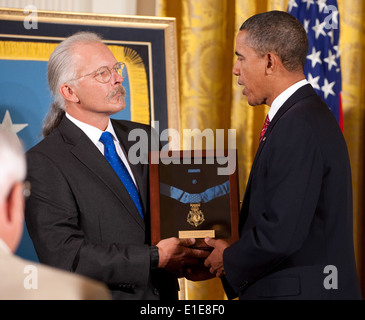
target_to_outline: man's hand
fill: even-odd
[[[208,256],[209,252],[203,250],[188,248],[195,244],[196,239],[184,239],[170,238],[162,240],[156,245],[159,250],[159,263],[158,267],[163,268],[171,272],[177,272],[181,275],[182,270],[190,265],[194,265],[200,262]]]
[[[223,261],[223,254],[224,250],[230,245],[228,243],[222,240],[217,240],[210,238],[206,238],[205,240],[206,244],[212,247],[214,247],[214,249],[207,259],[206,258],[205,263],[204,262],[205,267],[210,268],[210,273],[219,277],[223,277],[225,275]]]
[[[211,279],[215,277],[215,275],[210,274],[210,269],[204,266],[204,261],[202,261],[202,262],[196,265],[187,267],[183,272],[182,276],[184,276],[187,280],[194,281],[203,281]]]

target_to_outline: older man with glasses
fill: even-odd
[[[110,287],[114,299],[177,299],[177,275],[182,266],[196,263],[207,256],[205,252],[188,248],[195,242],[191,239],[181,240],[173,238],[163,240],[155,246],[150,245],[148,171],[148,164],[132,164],[127,156],[133,142],[128,141],[128,133],[134,129],[144,130],[151,143],[151,127],[123,120],[111,120],[110,116],[125,108],[125,91],[123,87],[123,63],[118,62],[99,36],[92,33],[78,33],[65,40],[55,49],[49,61],[48,70],[49,85],[55,99],[43,127],[44,140],[28,152],[28,179],[32,184],[32,194],[27,202],[26,211],[26,220],[29,232],[41,262],[102,281]]]

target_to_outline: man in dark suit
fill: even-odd
[[[203,251],[187,248],[195,242],[190,239],[182,241],[175,238],[162,240],[155,246],[150,245],[149,218],[148,164],[138,163],[133,165],[129,160],[129,151],[133,143],[127,139],[130,132],[136,128],[150,137],[144,144],[152,145],[151,127],[131,122],[110,120],[109,116],[122,110],[125,106],[123,82],[123,64],[118,63],[111,52],[98,36],[92,33],[78,33],[62,42],[53,52],[48,65],[48,81],[55,100],[44,124],[43,132],[45,139],[27,153],[28,168],[28,178],[32,186],[32,194],[26,205],[26,223],[40,261],[46,264],[84,275],[105,283],[112,291],[113,299],[177,299],[177,274],[184,264],[194,263],[207,255]],[[141,150],[139,157],[148,159],[147,151]]]
[[[238,84],[245,86],[243,92],[251,106],[266,104],[271,107],[260,140],[260,144],[252,168],[243,201],[239,225],[240,239],[230,246],[221,240],[205,239],[215,249],[205,263],[212,273],[221,277],[231,297],[237,296],[241,299],[361,299],[356,270],[353,245],[352,190],[350,162],[344,137],[332,113],[306,80],[303,71],[308,49],[308,42],[305,30],[295,18],[284,12],[273,11],[253,16],[242,25],[236,41],[237,61],[232,72],[238,77]]]

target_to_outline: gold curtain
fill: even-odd
[[[177,36],[179,51],[180,92],[181,114],[181,129],[199,128],[202,132],[205,128],[218,129],[237,129],[237,146],[239,154],[240,193],[242,198],[255,153],[258,146],[258,137],[268,108],[265,106],[253,108],[248,106],[246,98],[242,95],[236,79],[232,74],[234,59],[235,37],[243,21],[254,14],[271,10],[281,10],[286,11],[288,0],[159,0],[159,15],[177,18]],[[354,209],[354,241],[359,277],[365,297],[365,257],[363,253],[365,244],[365,234],[363,234],[364,192],[365,174],[364,170],[365,142],[363,137],[365,110],[365,37],[365,3],[360,0],[338,0],[341,34],[340,45],[342,57],[344,132],[350,154],[353,177]],[[208,281],[198,282],[185,281],[185,300],[225,299],[225,294],[219,279],[213,279]]]

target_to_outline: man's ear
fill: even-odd
[[[8,246],[12,252],[15,252],[20,242],[23,233],[24,221],[24,208],[23,183],[16,183],[12,188],[9,194],[3,207],[0,208],[0,214],[2,214],[0,219],[2,224],[0,228],[2,238]]]
[[[267,75],[271,75],[272,74],[277,70],[279,61],[279,57],[275,54],[270,52],[266,54],[266,70],[265,70]]]
[[[23,189],[23,185],[22,183],[18,183],[13,186],[13,187],[8,197],[8,216],[9,222],[14,223],[16,223],[23,222],[24,210],[24,200]]]
[[[77,103],[80,101],[74,89],[74,88],[67,84],[62,84],[59,90],[64,99],[71,102]]]

